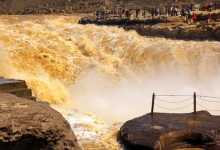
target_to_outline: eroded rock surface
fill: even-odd
[[[33,101],[19,98],[13,95],[6,93],[0,93],[0,123],[1,121],[0,128],[0,148],[6,150],[46,150],[50,149],[57,150],[79,150],[81,149],[77,141],[77,139],[70,127],[69,123],[64,119],[62,115],[50,107],[46,105]]]
[[[156,113],[153,114],[153,117],[151,114],[147,114],[138,118],[133,119],[124,123],[120,130],[122,137],[125,141],[128,144],[136,150],[142,149],[147,150],[172,150],[178,148],[191,148],[195,147],[200,148],[207,148],[220,143],[220,116],[214,116],[210,115],[207,111],[200,111],[195,114],[194,113],[180,114]]]

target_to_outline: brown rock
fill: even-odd
[[[220,125],[220,116],[214,116],[210,115],[207,111],[200,111],[195,114],[194,113],[180,114],[156,113],[152,116],[151,114],[147,114],[138,118],[133,119],[124,123],[120,130],[122,137],[126,143],[136,150],[142,149],[147,150],[172,150],[178,148],[206,148],[217,145],[220,141],[220,133],[219,129]],[[217,147],[212,147],[213,150]]]
[[[45,150],[49,149],[58,150],[79,150],[81,149],[77,141],[77,139],[70,127],[69,123],[64,119],[62,115],[47,105],[43,104],[33,101],[19,98],[14,95],[9,94],[5,93],[0,93],[0,123],[1,121],[0,128],[0,148],[6,150]]]
[[[220,150],[220,145],[214,145],[216,146],[212,146],[205,149],[206,150]]]

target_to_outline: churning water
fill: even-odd
[[[124,149],[116,140],[118,130],[122,122],[143,115],[151,111],[151,104],[152,94],[161,95],[185,95],[183,96],[164,96],[156,97],[154,111],[159,112],[170,112],[174,113],[193,112],[193,92],[199,95],[216,97],[220,97],[220,42],[212,41],[193,41],[173,40],[162,38],[140,36],[134,31],[125,31],[121,28],[113,27],[90,25],[83,25],[77,24],[79,16],[0,16],[0,75],[9,78],[22,79],[26,81],[28,85],[32,90],[37,99],[50,102],[52,107],[62,113],[65,118],[69,121],[81,145],[86,149],[112,149]],[[218,110],[218,103],[211,103],[202,99],[198,100],[197,110],[204,110],[204,108],[212,110]],[[185,101],[181,103],[166,103],[163,101]],[[219,115],[219,111],[210,111],[211,114]],[[182,109],[171,110],[185,106],[189,106]]]

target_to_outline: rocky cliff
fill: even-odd
[[[213,40],[220,41],[220,22],[213,22],[213,23],[205,25],[206,24],[194,24],[190,25],[182,23],[181,24],[177,24],[173,23],[168,24],[160,23],[162,24],[153,25],[135,26],[137,27],[130,26],[132,27],[126,27],[126,30],[135,30],[141,35],[146,36],[157,37],[161,37],[175,39],[194,40]]]
[[[0,130],[0,145],[1,149],[8,150],[46,150],[50,149],[59,150],[79,150],[81,149],[77,141],[77,139],[70,127],[69,123],[64,119],[62,115],[47,105],[38,102],[25,99],[19,98],[14,95],[9,94],[5,93],[0,93],[0,123],[1,121]]]

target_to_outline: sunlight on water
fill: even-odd
[[[77,121],[66,114],[78,114],[88,128],[89,124],[91,128],[105,128],[107,132],[108,125],[117,122],[123,122],[150,112],[152,94],[161,95],[190,95],[183,97],[160,97],[160,99],[174,101],[179,101],[192,98],[194,92],[199,95],[206,95],[215,97],[219,97],[220,81],[219,71],[220,61],[220,43],[215,41],[192,41],[172,40],[161,38],[151,38],[139,36],[135,31],[125,31],[121,28],[113,27],[90,25],[81,25],[77,24],[79,17],[71,16],[0,16],[0,76],[25,80],[38,100],[48,101],[68,119],[73,124]],[[193,105],[177,111],[168,110],[155,106],[155,112],[171,112],[180,113],[193,111]],[[182,104],[167,104],[156,100],[157,104],[167,108],[177,108],[188,105],[194,101],[192,100]],[[101,132],[89,130],[90,139],[99,140],[105,137]],[[218,110],[218,105],[213,104],[203,101],[198,102],[210,110]],[[81,143],[86,143],[86,137],[79,130],[78,135]],[[113,125],[115,131],[119,131],[119,125]],[[71,112],[67,111],[76,109],[81,113]],[[95,122],[103,119],[104,121],[99,121],[92,127],[91,122]],[[93,118],[86,123],[85,118]],[[99,119],[92,117],[94,115],[100,117]],[[220,114],[217,112],[210,112],[213,114]],[[198,106],[197,110],[204,109]],[[91,138],[95,136],[100,138]],[[116,136],[115,133],[110,133]]]

